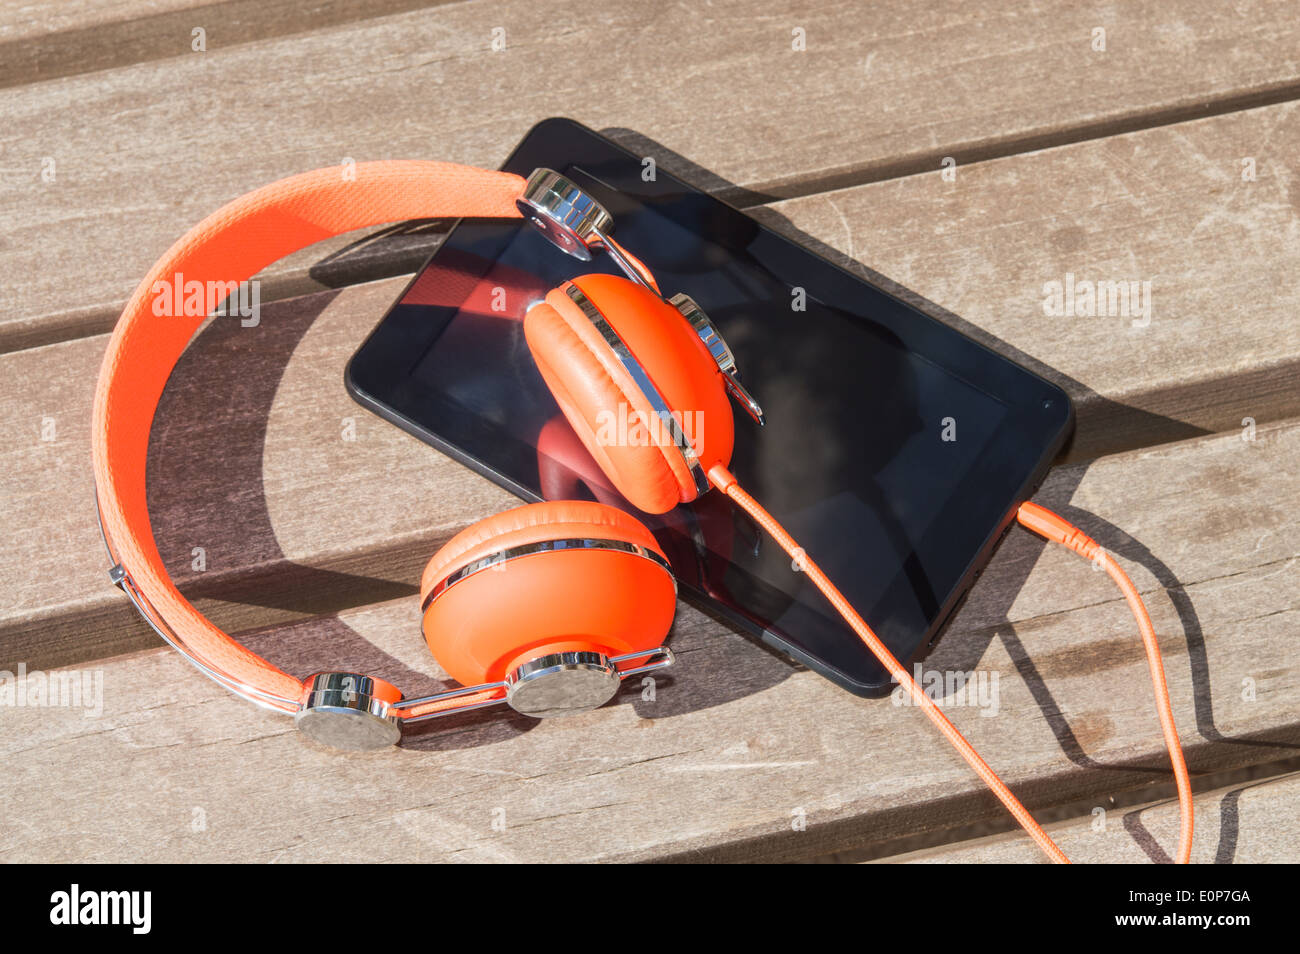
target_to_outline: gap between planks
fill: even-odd
[[[1295,65],[1281,59],[1294,26],[1283,7],[1262,1],[1226,12],[1209,6],[1176,15],[1140,5],[1120,10],[1059,2],[1013,18],[957,3],[934,9],[902,3],[874,4],[870,11],[842,2],[798,11],[814,40],[806,59],[770,56],[789,47],[788,31],[744,2],[716,4],[706,21],[677,9],[653,15],[630,3],[611,3],[593,20],[588,8],[574,6],[573,28],[542,44],[534,38],[557,19],[522,4],[474,0],[291,37],[214,48],[200,60],[182,56],[161,71],[148,63],[27,87],[21,96],[0,97],[1,108],[21,135],[4,142],[8,173],[37,168],[57,141],[62,185],[24,197],[14,219],[18,241],[0,257],[12,284],[10,301],[0,302],[0,346],[9,350],[105,330],[131,287],[125,284],[174,238],[177,218],[192,221],[227,198],[273,177],[336,161],[345,143],[353,156],[426,152],[434,118],[442,128],[440,156],[458,161],[496,163],[507,145],[540,116],[569,113],[600,129],[621,123],[652,132],[702,164],[700,168],[628,129],[613,128],[614,137],[671,167],[686,166],[710,191],[746,204],[936,168],[942,156],[971,164],[1067,141],[1276,102],[1296,94]],[[627,87],[549,91],[519,85],[520,79],[575,49],[586,49],[607,75],[633,74],[670,94],[650,100]],[[688,82],[707,71],[763,77],[754,94],[764,109],[719,113],[715,80]],[[79,255],[101,263],[106,278],[87,277],[76,296],[40,277],[50,261],[72,261]],[[440,83],[444,113],[384,124],[385,109],[419,96],[431,78]],[[202,178],[186,182],[168,147],[180,128],[187,130],[187,147],[208,156]],[[696,70],[684,77],[650,54],[657,41],[677,43]],[[131,243],[106,242],[83,228],[51,234],[49,225],[81,220],[90,207],[104,235],[131,234]],[[483,84],[504,90],[506,104],[471,124],[456,117],[480,104]],[[1087,26],[1107,22],[1115,40],[1102,60],[1087,54]],[[507,23],[515,40],[504,57],[486,53],[492,24]],[[103,143],[116,141],[125,114],[136,134],[105,162]],[[250,94],[275,103],[274,116],[246,109]],[[186,125],[194,115],[223,116],[219,130]],[[257,85],[213,83],[213,75],[258,76]],[[241,3],[196,8],[221,15],[248,8]],[[262,144],[260,150],[227,150],[230,138]],[[114,187],[133,197],[130,206],[115,205]],[[132,178],[156,183],[145,195],[129,183]],[[719,116],[716,131],[699,116]],[[880,106],[882,91],[899,94]],[[40,244],[39,258],[22,251]],[[1184,60],[1206,65],[1187,71]]]

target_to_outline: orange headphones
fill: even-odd
[[[611,237],[611,215],[569,180],[539,168],[529,177],[427,161],[385,161],[321,170],[281,180],[235,200],[201,222],[168,251],[134,292],[111,338],[99,378],[94,409],[94,471],[101,525],[112,561],[111,576],[160,635],[212,679],[260,705],[294,714],[298,727],[316,740],[341,748],[373,748],[397,742],[403,724],[503,702],[535,718],[587,711],[611,699],[623,678],[672,664],[672,653],[662,645],[675,613],[676,585],[667,560],[648,528],[622,510],[594,501],[552,501],[513,508],[456,534],[430,561],[421,580],[422,627],[429,648],[445,670],[465,688],[407,700],[395,686],[363,674],[326,672],[299,681],[223,634],[181,595],[163,567],[149,523],[145,490],[146,454],[152,419],[168,376],[215,301],[174,316],[156,303],[172,288],[233,288],[281,257],[331,235],[413,217],[525,217],[563,251],[584,261],[604,250],[629,277],[588,274],[563,283],[527,312],[523,330],[535,362],[565,417],[615,489],[645,513],[665,513],[716,488],[745,510],[786,551],[1049,856],[1063,862],[1065,856],[810,558],[727,470],[733,446],[732,398],[761,425],[762,409],[739,383],[730,350],[702,310],[683,294],[665,300],[648,269]],[[1190,791],[1150,619],[1125,572],[1095,543],[1055,515],[1027,502],[1018,511],[1021,523],[1096,560],[1122,585],[1142,629],[1183,811],[1179,861],[1189,856],[1192,822]],[[613,419],[634,423],[635,439],[608,437]]]

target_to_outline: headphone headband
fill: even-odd
[[[171,295],[177,284],[204,289],[241,284],[276,260],[323,239],[354,230],[412,218],[471,216],[517,218],[525,180],[517,175],[434,161],[380,161],[318,170],[280,180],[234,200],[200,222],[169,249],[135,290],[114,330],[101,367],[93,414],[94,475],[101,525],[114,566],[111,575],[155,629],[210,676],[246,698],[272,708],[296,712],[304,685],[224,634],[180,594],[163,565],[149,521],[145,483],[148,442],[154,414],[169,374],[209,311],[208,303],[193,314],[168,314],[167,299],[183,300],[183,288]]]
[[[184,598],[168,575],[151,531],[145,485],[149,436],[157,405],[169,376],[192,337],[218,303],[272,262],[330,236],[400,220],[434,217],[525,217],[559,249],[584,261],[603,249],[630,279],[662,298],[651,271],[609,235],[613,219],[596,201],[568,179],[548,169],[538,169],[528,178],[437,161],[381,161],[322,169],[280,180],[236,199],[203,220],[170,248],[135,290],[111,336],[101,368],[93,414],[94,477],[101,529],[113,562],[110,575],[159,635],[212,679],[256,704],[301,716],[321,677],[369,680],[360,674],[319,673],[302,683],[227,636]],[[375,698],[389,720],[416,721],[447,712],[513,699],[522,681],[536,675],[515,671],[505,681],[395,702],[380,692]],[[661,647],[604,659],[601,665],[612,680],[672,663],[672,653]],[[714,354],[708,322],[691,325]],[[689,441],[677,434],[676,448],[688,458],[695,453]],[[699,465],[694,476],[698,494],[708,488]],[[734,380],[734,370],[717,361],[725,379]],[[744,391],[733,383],[728,385],[739,400]]]

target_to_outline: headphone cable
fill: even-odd
[[[986,762],[919,685],[818,566],[772,516],[740,486],[728,469],[720,464],[708,471],[711,483],[738,504],[792,557],[795,566],[807,575],[892,676],[899,683],[1041,849],[1055,863],[1069,863],[1069,859]],[[1026,501],[1017,512],[1018,521],[1032,531],[1069,548],[1102,566],[1118,585],[1137,621],[1145,646],[1159,717],[1177,785],[1181,821],[1177,863],[1189,862],[1193,827],[1193,809],[1190,783],[1174,721],[1158,645],[1152,624],[1138,591],[1122,568],[1094,541],[1059,516],[1038,505]]]

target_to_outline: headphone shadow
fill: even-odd
[[[1242,795],[1248,790],[1296,777],[1296,772],[1286,774],[1269,776],[1227,791],[1221,798],[1218,806],[1219,818],[1219,838],[1213,864],[1234,864],[1240,833],[1240,803]],[[1172,859],[1143,823],[1141,816],[1145,811],[1175,802],[1173,798],[1126,812],[1123,817],[1124,828],[1154,864],[1172,863]]]
[[[212,599],[301,615],[304,619],[240,634],[240,641],[278,667],[299,677],[318,671],[355,671],[374,675],[401,687],[408,697],[431,694],[455,685],[430,662],[427,670],[416,670],[377,647],[337,616],[341,611],[400,598],[411,601],[412,639],[424,644],[418,626],[418,585],[299,564],[286,558],[276,538],[263,483],[263,458],[270,409],[288,363],[303,336],[338,293],[328,292],[268,304],[257,327],[243,328],[235,316],[211,319],[182,355],[160,401],[150,437],[147,479],[149,507],[156,542],[169,573],[189,600]],[[535,723],[503,706],[507,716],[488,708],[444,717],[429,723],[446,731],[431,732],[426,725],[406,735],[403,747],[435,750],[489,744],[529,730]],[[205,569],[195,568],[192,547],[202,545]]]
[[[457,686],[433,663],[415,668],[374,645],[339,616],[345,611],[397,599],[410,601],[411,640],[425,653],[419,623],[417,574],[409,585],[359,573],[303,565],[287,558],[276,537],[263,478],[263,461],[271,407],[293,353],[310,328],[339,292],[324,292],[266,304],[256,327],[243,327],[237,317],[214,317],[201,330],[180,358],[160,401],[150,435],[147,480],[149,508],[155,540],[167,570],[188,599],[259,607],[303,618],[238,634],[240,640],[280,669],[300,677],[316,671],[353,671],[371,674],[399,686],[409,699]],[[798,669],[763,646],[741,640],[719,640],[706,615],[686,609],[680,611],[668,640],[678,655],[691,661],[672,675],[657,671],[650,682],[626,685],[613,704],[632,704],[641,718],[662,717],[726,702],[773,686]],[[440,717],[406,732],[402,742],[405,749],[439,751],[494,743],[534,728],[538,722],[501,706]],[[383,261],[382,238],[369,237],[357,244],[367,261]],[[334,275],[340,267],[357,278],[361,274],[338,252],[328,258]],[[733,672],[744,672],[744,680],[727,679]]]

